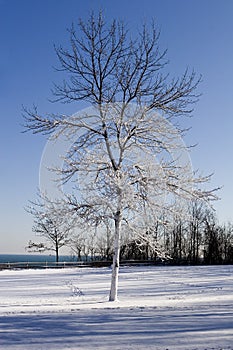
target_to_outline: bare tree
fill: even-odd
[[[204,220],[205,224],[204,232],[205,234],[205,245],[204,258],[206,263],[209,264],[217,264],[222,263],[223,259],[222,249],[223,247],[222,243],[223,239],[222,233],[222,229],[218,224],[216,216],[216,212],[209,210],[206,213]]]
[[[223,225],[222,228],[223,242],[223,250],[224,262],[227,263],[232,264],[233,262],[233,224],[229,222],[228,223]]]
[[[191,201],[189,208],[189,212],[190,214],[188,220],[188,228],[187,226],[188,234],[188,260],[193,264],[195,264],[199,262],[202,253],[200,250],[201,246],[203,246],[203,237],[205,218],[209,209],[202,201],[194,200],[196,201]]]
[[[200,80],[194,72],[189,73],[187,69],[180,78],[171,79],[166,72],[167,65],[166,52],[160,52],[158,43],[159,34],[154,23],[148,28],[145,24],[135,37],[131,37],[123,22],[114,20],[108,26],[101,13],[96,18],[93,13],[87,22],[79,20],[77,28],[73,25],[69,31],[70,37],[70,48],[57,47],[56,52],[60,65],[59,71],[67,73],[67,78],[60,84],[54,86],[55,101],[72,102],[86,101],[94,107],[93,111],[78,113],[74,116],[52,115],[40,116],[36,109],[31,110],[25,109],[25,127],[35,133],[52,134],[55,139],[62,134],[67,136],[76,135],[76,140],[69,152],[65,157],[65,166],[59,170],[62,182],[77,179],[77,196],[67,195],[65,203],[81,222],[95,225],[111,220],[114,233],[114,253],[112,269],[112,278],[109,301],[117,300],[117,293],[121,237],[124,231],[130,231],[141,243],[144,239],[159,251],[154,239],[150,240],[148,233],[153,222],[161,221],[161,209],[171,216],[176,198],[211,198],[212,192],[201,191],[198,185],[209,178],[195,178],[186,165],[178,166],[175,157],[169,157],[170,153],[183,147],[178,141],[183,133],[179,128],[172,128],[170,121],[181,116],[188,115],[192,112],[192,106],[197,100],[198,96],[195,91]],[[169,194],[165,200],[165,193]]]
[[[29,213],[33,215],[34,219],[34,225],[32,229],[36,236],[44,239],[44,242],[34,242],[30,240],[26,248],[28,251],[35,252],[54,251],[56,256],[56,262],[59,262],[59,252],[60,248],[64,247],[69,245],[71,240],[71,234],[73,226],[66,217],[61,217],[55,209],[55,205],[44,196],[42,198],[40,195],[40,199],[36,202],[31,202],[31,205],[26,209]]]

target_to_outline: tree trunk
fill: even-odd
[[[56,253],[56,264],[58,264],[59,260],[59,249],[57,241],[56,240],[56,245],[55,249]]]
[[[121,236],[120,238],[121,228],[121,223],[122,215],[120,210],[116,213],[115,220],[115,228],[114,247],[114,252],[112,268],[112,273],[111,286],[109,298],[109,301],[115,301],[117,300],[118,288],[118,277],[119,273],[120,253],[120,242]]]

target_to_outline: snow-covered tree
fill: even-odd
[[[102,224],[92,225],[94,224],[89,225],[87,221],[83,222],[83,220],[78,224],[77,220],[73,219],[76,221],[76,228],[75,233],[71,241],[70,247],[73,254],[77,255],[80,260],[82,257],[88,258],[92,260],[94,259],[109,260],[112,256],[112,232],[107,222],[102,222]],[[70,216],[70,212],[65,210],[64,210],[67,206],[67,202],[63,202],[62,207],[66,215]],[[76,214],[75,212],[74,217],[75,219]]]
[[[29,252],[37,252],[54,251],[56,258],[56,262],[59,262],[59,252],[60,248],[64,247],[69,245],[71,240],[73,225],[70,220],[66,217],[59,215],[60,210],[46,197],[44,196],[39,196],[39,200],[30,204],[26,209],[34,218],[34,224],[32,230],[35,234],[37,238],[42,238],[42,242],[34,242],[30,240],[26,248]]]
[[[114,236],[114,252],[112,268],[112,279],[109,300],[113,301],[117,299],[120,248],[122,235],[126,232],[141,242],[145,242],[160,254],[164,254],[153,234],[153,226],[159,222],[163,224],[164,212],[167,220],[176,212],[174,203],[185,199],[210,197],[213,193],[201,191],[198,185],[209,178],[195,178],[188,164],[179,161],[185,145],[181,142],[182,132],[178,126],[178,117],[192,113],[192,106],[197,100],[196,88],[200,80],[194,72],[185,71],[180,78],[170,79],[167,70],[166,52],[160,52],[158,44],[159,34],[154,23],[148,28],[145,24],[139,33],[131,35],[123,22],[114,20],[108,26],[101,13],[96,17],[93,13],[87,22],[79,20],[77,29],[73,24],[70,30],[70,49],[57,47],[56,51],[60,64],[59,70],[68,74],[62,84],[54,86],[55,101],[70,102],[86,101],[93,107],[71,116],[53,115],[41,116],[36,109],[31,110],[25,109],[25,127],[35,133],[52,134],[52,138],[59,138],[61,134],[69,138],[75,138],[75,142],[64,158],[64,167],[55,170],[60,174],[62,182],[76,181],[76,192],[64,198],[64,208],[68,206],[69,212],[76,215],[80,223],[94,226],[109,222]],[[170,124],[174,120],[176,128]]]

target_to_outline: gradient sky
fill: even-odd
[[[102,0],[0,0],[0,116],[1,120],[0,137],[0,199],[0,254],[25,252],[24,248],[29,240],[34,238],[32,231],[32,219],[24,209],[30,199],[35,199],[39,181],[39,164],[46,141],[45,137],[22,133],[22,105],[29,107],[36,104],[41,113],[52,112],[74,113],[83,107],[79,104],[62,105],[50,103],[52,82],[59,82],[60,78],[53,68],[58,63],[52,45],[57,44],[66,45],[68,37],[66,30],[79,17],[86,18],[92,10],[97,11],[103,9],[107,19],[117,18],[125,20],[131,30],[135,30],[141,23],[154,17],[161,31],[160,44],[161,49],[168,49],[169,69],[171,76],[180,76],[187,66],[203,76],[203,81],[200,87],[201,97],[194,110],[193,116],[186,124],[192,127],[185,140],[189,144],[199,144],[191,153],[193,169],[198,169],[204,174],[214,173],[210,187],[223,186],[218,195],[222,198],[215,206],[220,221],[233,221],[232,199],[233,191],[232,175],[233,171],[232,153],[233,145],[233,115],[233,4],[232,0]]]

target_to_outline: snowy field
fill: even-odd
[[[125,267],[121,268],[119,284],[119,302],[109,303],[108,298],[111,272],[109,268],[97,269],[93,268],[77,269],[0,271],[0,349],[30,350],[97,349],[125,350],[154,349],[158,350],[195,349],[233,349],[233,266],[201,266],[197,267]]]

